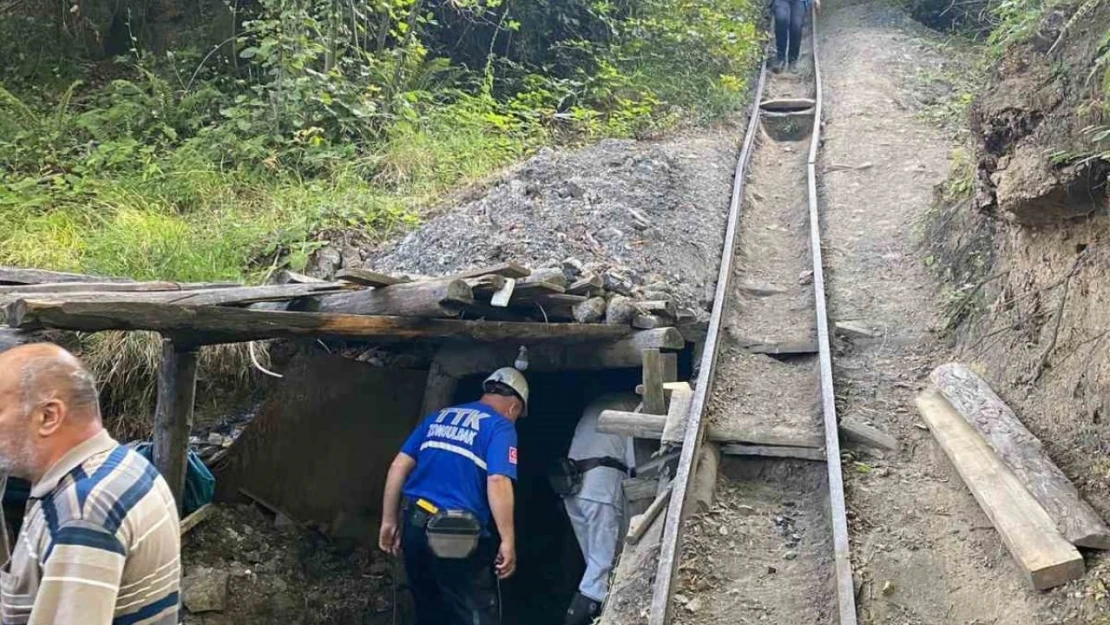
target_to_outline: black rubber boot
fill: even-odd
[[[785,61],[781,59],[776,58],[771,65],[771,71],[776,74],[781,73],[786,65]]]
[[[601,603],[587,597],[580,593],[576,593],[567,610],[564,625],[589,625],[600,615],[601,607]]]

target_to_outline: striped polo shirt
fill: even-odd
[[[105,430],[69,451],[32,488],[20,534],[14,544],[11,558],[0,572],[0,617],[3,625],[176,625],[179,607],[180,563],[179,519],[174,499],[166,482],[143,456],[115,442]]]

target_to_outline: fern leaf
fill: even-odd
[[[66,120],[66,116],[76,88],[84,82],[80,80],[76,80],[66,90],[59,102],[54,121],[56,131],[61,131]]]

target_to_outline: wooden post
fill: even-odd
[[[643,393],[643,412],[649,414],[666,414],[666,406],[663,387],[664,365],[661,352],[656,348],[650,348],[642,351],[644,395]]]
[[[182,506],[187,464],[188,441],[192,426],[196,383],[197,361],[197,349],[190,345],[181,345],[168,338],[164,338],[162,356],[157,385],[157,403],[155,414],[153,454],[155,466],[168,483],[180,510]]]
[[[449,374],[446,370],[442,361],[438,354],[433,360],[429,369],[424,394],[420,418],[436,411],[441,410],[451,405],[460,378]]]

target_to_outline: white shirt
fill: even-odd
[[[597,432],[598,417],[603,410],[632,411],[641,401],[636,395],[625,393],[613,393],[601,396],[587,406],[576,428],[568,455],[573,460],[608,457],[618,460],[630,468],[635,466],[632,437]],[[574,496],[580,499],[622,507],[622,482],[628,475],[612,467],[598,467],[583,474],[582,489]]]

